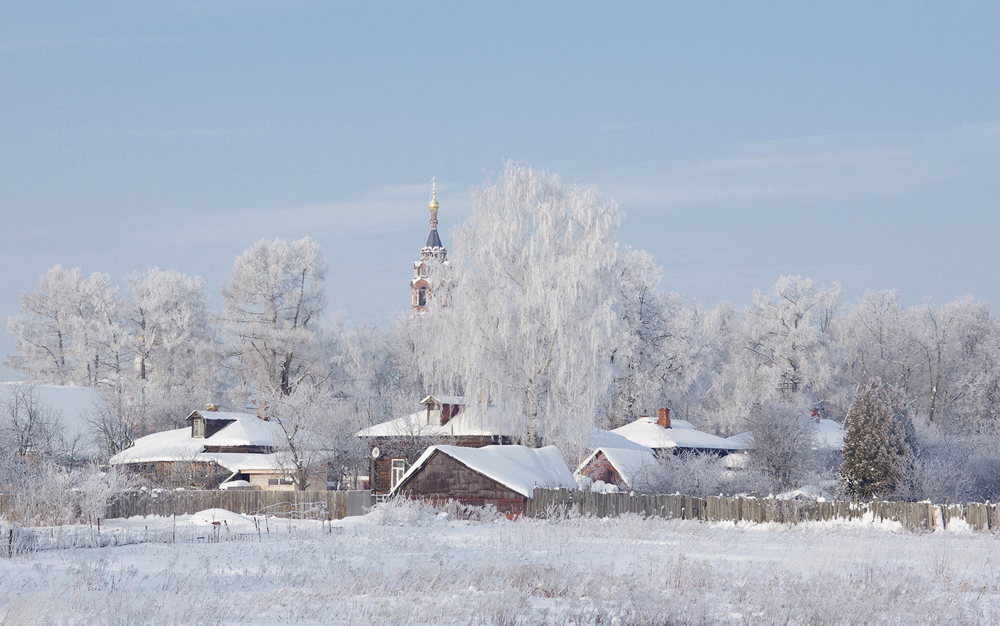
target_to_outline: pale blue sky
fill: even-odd
[[[913,305],[929,297],[940,303],[966,294],[1000,305],[1000,273],[995,243],[1000,226],[1000,3],[855,3],[599,3],[356,4],[261,2],[216,3],[0,3],[0,320],[18,312],[20,294],[35,287],[40,274],[54,263],[122,276],[155,265],[205,277],[214,307],[236,255],[259,238],[311,236],[322,245],[330,264],[330,309],[384,324],[407,309],[412,263],[426,237],[429,180],[438,176],[443,240],[471,207],[470,191],[512,158],[560,175],[566,183],[591,184],[621,201],[626,214],[621,243],[650,250],[665,268],[663,288],[713,305],[723,298],[742,305],[782,274],[805,274],[820,282],[841,281],[848,300],[870,289],[895,288]],[[6,335],[0,341],[4,355],[14,346]]]

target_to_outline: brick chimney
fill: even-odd
[[[218,406],[217,404],[209,403],[210,404],[206,404],[206,406],[205,410],[209,412],[217,412],[218,410]]]
[[[811,410],[811,415],[814,419],[816,423],[819,423],[820,419],[820,412],[818,408],[814,408],[812,409]]]
[[[671,421],[669,416],[670,412],[670,408],[659,408],[658,413],[658,419],[657,423],[664,428],[671,428]]]

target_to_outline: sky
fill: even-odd
[[[1000,224],[1000,3],[855,3],[470,3],[188,2],[0,2],[0,321],[19,312],[21,294],[36,288],[40,274],[55,264],[109,274],[119,285],[130,272],[155,266],[205,278],[211,306],[220,309],[219,287],[230,278],[234,258],[260,238],[315,239],[327,256],[329,307],[353,320],[388,325],[407,311],[412,264],[427,237],[430,179],[437,177],[442,239],[472,210],[476,191],[511,159],[560,176],[566,185],[592,186],[619,201],[625,214],[619,243],[652,252],[664,269],[661,288],[712,307],[724,299],[741,306],[782,275],[804,275],[826,285],[838,280],[847,303],[869,290],[898,289],[906,303],[945,302],[966,295],[1000,305],[1000,270],[996,245]],[[0,354],[10,354],[15,343],[3,334]]]

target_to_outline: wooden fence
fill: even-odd
[[[562,489],[549,490],[536,488],[533,497],[527,501],[525,516],[541,518],[567,514],[586,515],[602,518],[630,513],[643,516],[707,521],[796,523],[806,521],[867,519],[897,521],[909,530],[928,530],[938,527],[946,527],[953,520],[963,520],[976,530],[1000,530],[1000,504],[978,503],[947,505],[937,505],[927,502],[846,501],[832,502],[802,502],[744,497],[728,497],[720,496],[701,498],[683,495],[608,493]]]
[[[212,508],[218,508],[248,515],[272,514],[283,517],[287,516],[320,519],[340,519],[350,516],[362,515],[371,505],[370,491],[304,491],[210,490],[154,491],[141,490],[120,493],[109,501],[104,518],[118,518],[153,515],[167,516],[189,514]]]
[[[107,502],[103,519],[151,515],[168,516],[190,514],[212,508],[220,508],[247,515],[260,515],[264,514],[286,517],[329,520],[364,514],[371,506],[370,491],[323,491],[191,490],[177,491],[155,490],[132,490],[116,494]],[[31,520],[19,520],[13,496],[0,493],[0,515],[10,520],[27,523]]]

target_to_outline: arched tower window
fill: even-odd
[[[422,286],[419,288],[418,299],[418,306],[423,307],[427,305],[427,290],[426,286]]]

